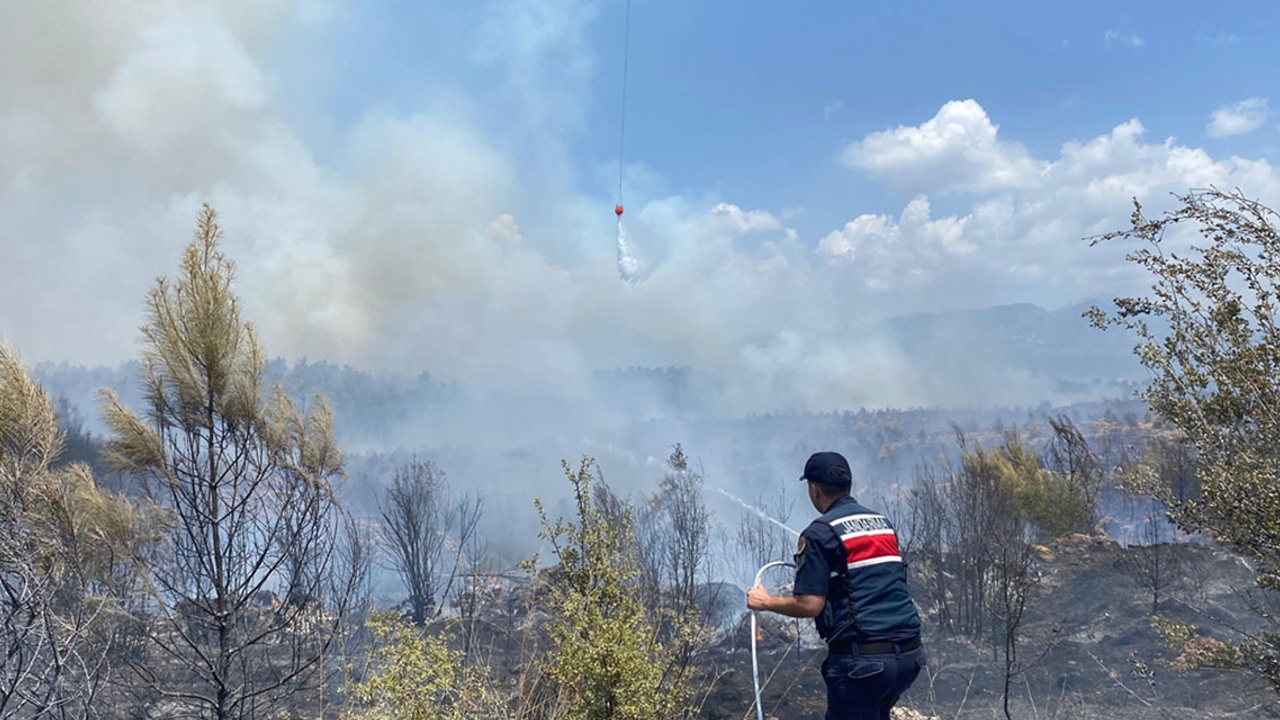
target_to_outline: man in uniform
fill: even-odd
[[[801,479],[808,482],[808,495],[820,516],[802,532],[795,557],[796,575],[792,596],[772,596],[760,583],[747,592],[747,606],[752,610],[773,612],[796,618],[814,618],[820,636],[828,643],[828,654],[822,669],[828,692],[826,720],[888,720],[893,706],[927,663],[920,639],[920,620],[909,595],[895,532],[887,518],[857,503],[850,495],[852,475],[846,459],[836,452],[821,452],[810,456]]]

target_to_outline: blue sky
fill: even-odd
[[[758,3],[633,0],[627,145],[627,248],[640,268],[630,283],[619,278],[613,205],[622,71],[623,0],[536,0],[448,3],[333,0],[60,1],[5,6],[0,32],[0,283],[0,333],[34,361],[115,362],[133,356],[143,294],[155,277],[172,271],[202,201],[220,210],[246,305],[273,353],[490,384],[560,383],[570,395],[591,369],[632,365],[682,365],[721,372],[748,388],[770,387],[817,401],[865,399],[865,387],[885,388],[884,403],[919,403],[899,349],[852,330],[885,315],[1025,301],[1052,307],[1141,288],[1118,248],[1088,249],[1082,238],[1124,226],[1134,196],[1158,211],[1174,192],[1213,183],[1280,204],[1274,83],[1280,7],[1272,3],[1079,2],[1075,4],[872,2]]]
[[[783,4],[633,0],[628,156],[664,180],[664,187],[679,192],[719,194],[745,206],[805,209],[795,225],[814,234],[859,212],[891,212],[899,200],[838,162],[841,144],[886,127],[923,122],[948,100],[975,98],[1005,134],[1039,157],[1052,157],[1067,139],[1087,140],[1137,116],[1157,140],[1171,135],[1211,151],[1275,159],[1275,128],[1241,137],[1210,138],[1206,121],[1215,108],[1266,93],[1274,82],[1274,47],[1280,33],[1280,6],[1270,3],[1225,3],[1211,11],[1190,3],[1144,2],[1019,3],[816,2],[797,7]],[[481,13],[438,4],[396,3],[363,9],[347,25],[326,29],[327,63],[335,72],[304,106],[350,124],[372,107],[411,111],[436,101],[437,93],[463,92],[499,109],[507,98],[483,88],[499,77],[474,65],[468,51],[485,20]],[[580,5],[591,72],[579,98],[581,121],[562,136],[579,184],[585,193],[607,195],[611,185],[596,166],[616,160],[625,1]]]

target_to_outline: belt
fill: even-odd
[[[830,654],[836,655],[853,654],[855,650],[859,654],[892,654],[909,651],[921,647],[922,641],[918,636],[912,639],[898,643],[886,642],[876,642],[855,644],[851,642],[843,642],[831,643],[828,648]]]

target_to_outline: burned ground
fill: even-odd
[[[1174,671],[1178,655],[1165,647],[1151,623],[1150,594],[1132,577],[1127,560],[1134,551],[1105,538],[1076,536],[1051,545],[1042,566],[1043,579],[1033,603],[1020,653],[1028,661],[1044,656],[1015,681],[1010,707],[1014,718],[1110,718],[1140,720],[1151,718],[1280,717],[1276,693],[1266,682],[1247,674],[1209,670]],[[1169,548],[1183,565],[1182,579],[1171,587],[1160,612],[1196,625],[1203,634],[1222,640],[1237,640],[1259,622],[1246,601],[1255,574],[1239,556],[1206,544],[1180,543]],[[949,718],[1000,716],[1003,663],[989,641],[931,637],[926,618],[926,640],[931,663],[902,703],[930,715]],[[798,720],[823,717],[824,692],[819,671],[823,654],[803,632],[798,643],[794,623],[769,620],[761,623],[761,672],[766,716]],[[708,653],[719,675],[704,707],[704,717],[717,719],[744,718],[751,705],[751,668],[746,631],[741,628]]]
[[[1042,580],[1032,605],[1019,653],[1034,665],[1016,678],[1010,706],[1014,718],[1047,718],[1139,720],[1177,718],[1280,718],[1280,697],[1266,682],[1248,674],[1210,670],[1175,671],[1179,655],[1165,647],[1152,625],[1150,594],[1132,576],[1130,560],[1136,551],[1101,537],[1073,536],[1045,548]],[[472,614],[436,621],[428,632],[448,632],[458,650],[467,649],[471,662],[489,665],[495,682],[512,688],[546,644],[542,631],[547,570],[532,578],[514,576],[488,582]],[[1181,579],[1170,587],[1160,613],[1194,624],[1205,636],[1231,641],[1256,628],[1259,621],[1247,602],[1255,572],[1237,555],[1208,544],[1179,543],[1168,547],[1181,565]],[[989,639],[939,638],[929,625],[926,607],[925,630],[930,665],[904,699],[903,705],[932,718],[1000,718],[1004,665]],[[825,694],[819,671],[824,652],[807,623],[764,615],[759,622],[760,667],[765,715],[780,720],[817,720],[824,714]],[[748,620],[744,614],[735,626],[723,628],[701,656],[702,719],[736,720],[754,717]],[[331,676],[325,691],[325,717],[335,717],[345,701],[341,674]],[[294,710],[299,717],[319,717],[319,692],[298,697]],[[730,601],[742,590],[727,585],[719,587],[717,595]],[[347,658],[355,670],[363,666],[357,657]],[[154,717],[164,716],[163,705],[153,707]]]

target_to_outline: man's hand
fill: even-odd
[[[808,595],[772,596],[759,581],[758,583],[747,591],[747,607],[754,611],[769,611],[796,618],[813,618],[820,615],[825,605],[824,596]]]
[[[770,609],[770,602],[773,598],[765,587],[758,581],[756,585],[748,589],[747,594],[747,606],[750,610],[757,611],[764,611]]]

